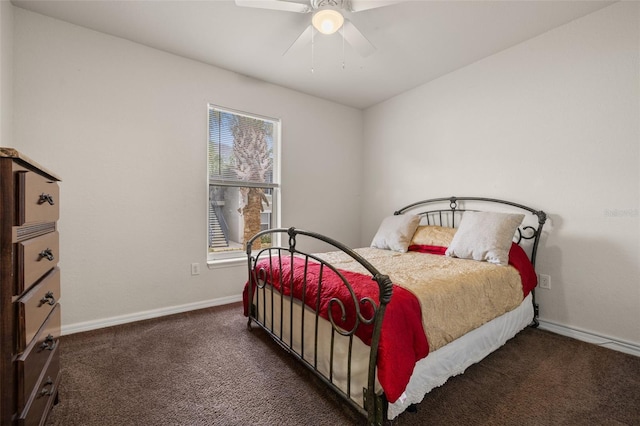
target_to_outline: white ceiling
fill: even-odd
[[[282,55],[310,22],[312,15],[235,6],[232,0],[195,1],[181,0],[71,0],[12,0],[13,4],[19,7],[175,54],[357,108],[365,108],[389,98],[611,4],[611,1],[450,1],[411,0],[380,8],[345,14],[378,49],[369,57],[362,58],[348,45],[344,46],[339,33],[329,36],[316,36],[312,65],[312,46]]]

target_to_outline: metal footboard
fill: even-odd
[[[248,270],[248,304],[249,308],[248,325],[256,324],[263,329],[282,347],[317,376],[324,383],[331,388],[356,410],[367,417],[369,425],[382,425],[386,416],[386,400],[375,392],[377,355],[382,323],[386,307],[392,297],[392,284],[388,276],[380,274],[368,261],[342,243],[322,235],[293,228],[280,228],[260,232],[247,242]],[[331,308],[327,313],[331,326],[329,348],[329,367],[328,372],[319,367],[318,349],[319,345],[319,324],[322,319],[318,310],[320,299],[320,290],[316,296],[316,300],[304,300],[307,291],[302,292],[302,300],[298,302],[287,295],[293,293],[293,267],[289,277],[282,275],[282,263],[293,264],[295,257],[304,264],[305,276],[303,286],[307,285],[306,271],[311,262],[319,265],[321,288],[322,276],[330,271],[339,277],[351,296],[351,307],[356,313],[354,326],[347,330],[338,325]],[[340,271],[322,259],[298,249],[300,237],[321,241],[347,254],[366,269],[378,286],[379,294],[360,298],[355,293],[352,286]],[[359,405],[352,397],[352,381],[351,372],[353,343],[356,330],[362,325],[373,325],[368,365],[367,385],[363,390],[363,402]],[[334,357],[334,349],[339,335],[348,340],[346,389],[337,386],[334,380],[334,364],[340,361]],[[253,243],[265,235],[271,235],[271,241],[276,241],[275,234],[288,237],[288,245],[265,248],[253,253]],[[268,263],[270,271],[276,266],[280,275],[277,279],[280,284],[279,290],[270,284],[271,279],[263,268],[257,266],[263,260]],[[341,313],[344,322],[345,302],[333,297],[329,303],[329,308],[336,307]],[[305,342],[308,338],[313,340],[314,354],[305,353]],[[309,311],[313,311],[311,333],[304,330]],[[373,316],[365,317],[360,308],[365,304],[372,307]],[[294,314],[294,305],[301,303],[304,308],[299,310],[300,314]],[[316,306],[315,310],[308,306]]]

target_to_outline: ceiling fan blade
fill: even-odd
[[[243,7],[248,7],[275,10],[303,13],[308,13],[312,11],[311,5],[279,0],[235,0],[235,5]]]
[[[382,7],[399,3],[403,2],[405,0],[349,0],[346,9],[352,12],[356,12],[371,9]]]
[[[306,28],[291,45],[283,54],[283,56],[290,52],[298,51],[301,47],[305,46],[311,42],[313,29],[312,25],[306,26]]]
[[[362,57],[366,57],[372,54],[376,49],[366,38],[355,26],[351,21],[345,19],[343,26],[343,37]]]

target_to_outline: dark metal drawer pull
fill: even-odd
[[[42,204],[46,202],[50,204],[50,205],[54,205],[55,204],[53,198],[53,196],[49,194],[43,194],[45,193],[41,194],[39,199],[38,204]]]
[[[40,396],[49,396],[53,395],[54,391],[53,380],[49,377],[47,377],[47,379],[40,393]],[[51,386],[50,385],[52,386],[48,389],[47,390],[47,386]]]
[[[39,348],[41,349],[39,350],[47,350],[51,351],[54,350],[57,345],[53,337],[50,333],[41,344]]]
[[[40,306],[45,305],[43,304],[48,304],[52,306],[56,303],[56,301],[54,295],[52,291],[50,291],[45,294],[45,295],[40,301]]]
[[[49,248],[46,249],[39,253],[39,260],[43,258],[47,258],[47,260],[52,261],[55,259],[52,250]]]

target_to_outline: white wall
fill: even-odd
[[[13,75],[13,6],[7,1],[0,1],[0,146],[10,146],[13,138],[12,129]]]
[[[16,8],[15,13],[14,128],[16,148],[61,176],[61,249],[63,329],[155,310],[239,296],[246,278],[246,266],[206,269],[207,222],[207,103],[281,119],[283,160],[282,174],[283,226],[298,226],[337,236],[354,246],[360,240],[359,216],[362,137],[362,112],[86,29]],[[202,274],[191,277],[190,263],[201,262]],[[339,205],[340,222],[329,210]]]
[[[363,203],[362,243],[368,242],[382,217],[413,200],[444,196],[489,196],[517,201],[546,211],[551,217],[539,254],[537,271],[551,275],[552,290],[538,290],[542,319],[640,345],[640,100],[640,28],[639,4],[635,2],[618,3],[438,79],[365,111],[365,153]]]

